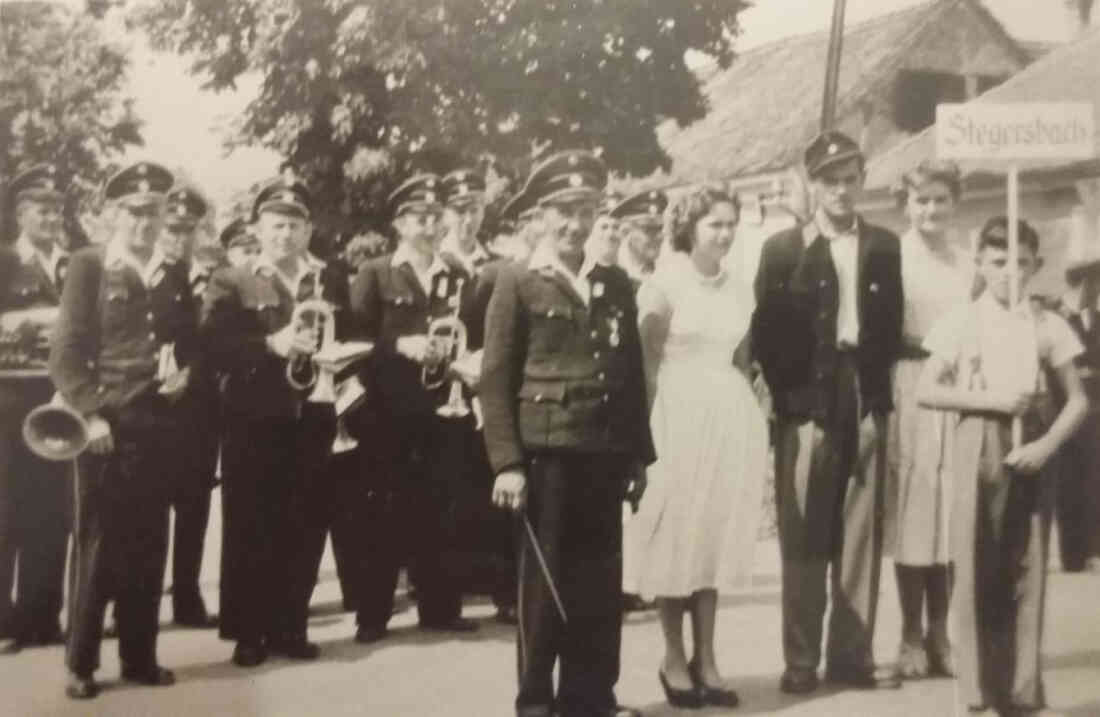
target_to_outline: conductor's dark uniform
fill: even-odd
[[[191,371],[191,378],[182,408],[188,415],[180,440],[186,442],[185,463],[179,472],[179,479],[173,489],[170,502],[174,514],[172,544],[172,573],[171,586],[174,623],[192,627],[213,627],[201,595],[199,582],[205,537],[207,529],[217,456],[220,402],[216,379],[208,361],[203,361],[203,352],[197,352]],[[171,189],[166,200],[166,229],[193,234],[196,224],[207,214],[207,202],[191,187],[183,186]],[[154,300],[167,304],[174,301],[182,290],[191,293],[197,323],[201,309],[202,295],[209,277],[194,273],[191,268],[181,263],[178,271],[172,274],[187,280],[185,285],[165,282],[153,289]]]
[[[0,378],[0,641],[9,640],[3,649],[14,651],[26,644],[46,644],[62,640],[59,619],[62,602],[64,571],[72,510],[71,464],[44,461],[31,453],[23,442],[21,426],[30,409],[49,401],[54,390],[46,375],[45,364],[50,325],[31,323],[22,328],[13,325],[4,329],[4,340],[12,342],[0,347],[0,371],[12,372]],[[56,242],[44,253],[22,233],[13,247],[0,246],[0,313],[44,309],[58,305],[69,255]],[[56,170],[50,165],[36,165],[17,176],[8,189],[9,207],[25,202],[53,205],[59,213],[62,196],[58,189]],[[14,603],[11,599],[15,582],[18,586]]]
[[[307,254],[299,256],[299,276],[285,278],[263,253],[251,265],[223,268],[213,274],[205,294],[200,329],[212,369],[224,374],[223,535],[220,593],[220,637],[238,642],[233,659],[239,666],[253,666],[265,660],[269,649],[297,659],[316,659],[318,648],[307,640],[308,609],[325,534],[316,535],[311,518],[321,477],[328,468],[336,426],[334,405],[309,401],[310,389],[298,390],[287,381],[287,359],[269,349],[267,337],[289,326],[297,302],[318,297],[335,307],[337,338],[342,334],[348,284],[344,273],[334,275],[329,266]],[[254,202],[253,216],[263,220],[265,212],[308,219],[308,194],[301,184],[276,180],[260,191]]]
[[[560,595],[568,621],[563,623],[525,527],[520,529],[518,671],[517,715],[549,715],[554,708],[566,717],[617,714],[613,687],[618,678],[621,623],[622,535],[621,504],[631,471],[655,459],[649,424],[633,286],[622,269],[587,264],[571,279],[549,237],[525,263],[502,266],[488,309],[486,345],[481,386],[487,448],[494,473],[520,469],[526,474],[528,495],[526,515]],[[603,187],[606,175],[601,162],[587,153],[567,152],[551,157],[534,170],[527,186],[544,201],[584,193],[594,198]],[[560,680],[556,695],[553,682],[554,664],[560,659]]]
[[[826,676],[841,683],[877,686],[871,649],[877,602],[882,543],[884,421],[891,407],[890,370],[900,348],[902,309],[899,242],[894,234],[856,218],[852,233],[827,237],[818,221],[776,234],[765,242],[755,283],[757,306],[753,321],[752,343],[774,399],[778,420],[776,455],[776,497],[783,570],[783,645],[787,669],[781,687],[790,692],[809,692],[816,684],[827,595],[832,592]],[[806,167],[811,176],[862,157],[855,142],[836,131],[820,135],[806,151]],[[830,564],[832,589],[826,589]]]
[[[72,573],[67,664],[76,682],[69,683],[70,697],[89,697],[96,691],[90,677],[99,664],[99,652],[106,602],[115,599],[123,677],[148,684],[170,684],[172,675],[158,666],[155,651],[160,600],[168,540],[168,504],[174,473],[181,459],[178,437],[182,415],[178,406],[159,392],[164,350],[174,346],[174,360],[182,370],[189,364],[195,344],[195,311],[182,269],[163,262],[156,251],[143,267],[130,251],[124,236],[105,245],[83,249],[72,257],[49,361],[51,378],[71,407],[85,415],[98,415],[109,423],[115,449],[104,455],[86,453],[79,458],[75,565]],[[173,176],[166,170],[150,163],[140,163],[118,172],[105,186],[105,196],[139,217],[157,211]],[[158,288],[175,282],[181,288],[161,294]]]
[[[432,629],[470,630],[476,625],[461,618],[461,590],[451,553],[455,543],[455,488],[461,474],[455,451],[461,447],[459,440],[472,416],[460,419],[440,417],[435,410],[448,401],[450,379],[431,389],[424,386],[422,366],[397,351],[399,341],[426,334],[432,320],[468,310],[460,298],[468,293],[469,281],[436,253],[423,282],[413,267],[412,249],[403,242],[394,253],[364,262],[352,284],[351,303],[357,330],[376,345],[361,374],[368,398],[355,421],[355,435],[372,448],[364,457],[371,465],[363,469],[373,483],[367,499],[367,566],[358,595],[358,639],[369,642],[384,635],[391,612],[399,567],[407,561],[417,578],[419,625]],[[440,183],[436,175],[425,174],[412,177],[391,193],[390,203],[395,218],[408,211],[440,212]]]

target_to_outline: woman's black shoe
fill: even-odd
[[[690,661],[688,665],[689,674],[705,705],[719,706],[730,708],[736,707],[740,704],[739,695],[735,690],[727,688],[712,687],[705,684],[703,680],[697,664]]]
[[[701,708],[704,704],[702,695],[698,689],[694,687],[687,689],[677,689],[672,687],[669,683],[664,673],[663,669],[659,669],[658,674],[660,683],[665,693],[668,703],[674,707],[689,708]]]

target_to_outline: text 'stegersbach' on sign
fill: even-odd
[[[946,159],[1023,160],[1032,159],[1084,159],[1095,156],[1095,124],[1093,106],[1088,103],[968,103],[964,104],[942,104],[937,107],[937,156]]]

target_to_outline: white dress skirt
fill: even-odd
[[[711,280],[698,273],[686,255],[674,254],[661,264],[639,293],[639,317],[671,307],[669,331],[657,375],[657,387],[650,421],[658,459],[648,470],[648,485],[637,512],[626,524],[624,543],[624,590],[651,600],[656,597],[686,597],[702,589],[727,589],[746,584],[752,575],[752,561],[760,514],[768,445],[766,420],[746,377],[732,362],[734,351],[746,336],[753,308],[751,290],[739,277],[726,272]]]

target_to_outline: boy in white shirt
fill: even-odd
[[[1039,664],[1047,545],[1050,521],[1050,482],[1042,470],[1084,419],[1088,404],[1073,360],[1083,348],[1062,317],[1029,300],[1010,305],[1012,273],[1008,263],[1008,221],[1002,216],[988,220],[979,237],[976,263],[986,289],[971,303],[965,304],[942,318],[927,335],[924,346],[931,353],[917,393],[923,406],[958,412],[953,480],[952,551],[957,573],[955,600],[957,665],[960,694],[973,713],[994,709],[1000,714],[1031,714],[1043,708],[1045,700]],[[1040,266],[1037,232],[1023,220],[1018,224],[1020,296]],[[1055,417],[1046,387],[1047,377],[1063,386],[1068,401]],[[1012,418],[1019,418],[1023,427],[1021,445],[1012,446]]]

